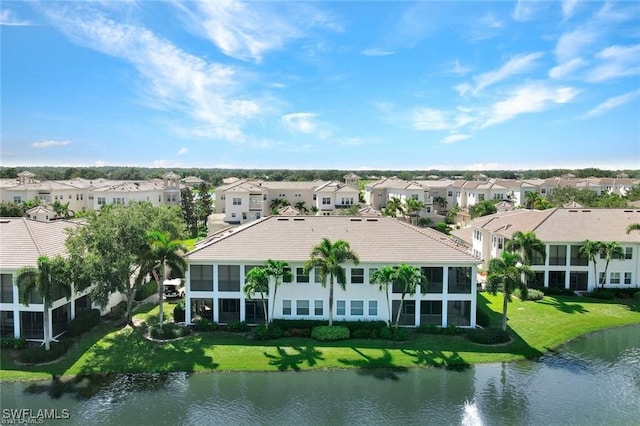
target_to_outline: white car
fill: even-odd
[[[171,280],[165,280],[163,284],[164,290],[163,288],[164,297],[167,299],[176,298],[180,298],[184,297],[185,290],[184,288],[182,279],[178,278]]]

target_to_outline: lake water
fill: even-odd
[[[33,409],[28,416],[36,417],[38,409],[69,419],[45,420],[44,424],[103,425],[349,425],[512,425],[640,425],[640,325],[595,333],[578,339],[535,361],[480,365],[461,371],[432,368],[401,371],[362,370],[304,372],[171,374],[118,375],[78,379],[70,384],[46,382],[2,383],[0,399],[4,420],[11,409]]]

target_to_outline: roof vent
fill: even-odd
[[[360,222],[363,220],[359,218],[351,218],[350,221],[353,222]]]
[[[276,220],[281,221],[289,221],[289,219],[287,218],[279,218]]]
[[[567,211],[571,212],[576,212],[579,210],[571,209]]]
[[[0,223],[10,223],[10,220],[6,219],[2,219],[1,221],[0,219]]]
[[[374,218],[373,218],[369,218],[365,220],[368,222],[376,222],[379,220]]]
[[[582,212],[591,212],[591,210],[582,210]]]
[[[632,210],[624,210],[625,213],[631,213],[634,211]]]
[[[292,220],[297,221],[303,221],[306,219],[302,218],[295,218]]]

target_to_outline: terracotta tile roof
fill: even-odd
[[[419,228],[398,220],[384,217],[376,218],[332,216],[324,217],[320,216],[288,217],[270,216],[245,226],[221,233],[218,238],[212,237],[210,241],[185,256],[192,262],[217,260],[228,261],[254,261],[261,262],[269,258],[294,262],[303,262],[307,260],[313,247],[326,237],[333,241],[340,239],[348,241],[351,247],[358,255],[361,262],[395,264],[403,262],[429,264],[466,264],[478,262],[478,259],[467,253],[465,249],[443,234],[430,228]]]
[[[64,244],[67,236],[65,229],[79,225],[69,221],[61,221],[41,222],[24,218],[0,218],[0,267],[4,269],[15,269],[27,266],[35,267],[39,256],[50,256],[63,255],[66,251]]]

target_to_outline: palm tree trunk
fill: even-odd
[[[506,332],[507,322],[507,317],[508,301],[506,295],[503,294],[503,312],[502,325],[502,329],[505,333]]]
[[[599,287],[598,286],[599,280],[597,275],[596,262],[594,257],[593,262],[594,276],[594,280],[595,288]]]
[[[333,318],[333,275],[330,275],[329,292],[329,326],[332,326]]]
[[[391,326],[391,322],[392,318],[390,302],[389,298],[388,287],[386,290],[386,297],[388,312],[388,322],[387,320],[388,326]]]
[[[278,288],[277,281],[274,286],[273,296],[272,305],[271,315],[268,317],[272,317],[275,313],[275,307],[277,288]]]
[[[43,336],[44,340],[45,350],[50,350],[51,335],[51,331],[49,327],[49,308],[47,303],[44,303],[43,322],[44,322],[43,327]]]
[[[404,300],[404,293],[401,299],[398,311],[396,316],[395,329],[397,330],[398,328],[400,317]]]
[[[164,269],[164,259],[162,259],[160,270],[158,287],[159,305],[159,325],[162,326],[163,322],[163,291]]]
[[[132,328],[134,325],[132,319],[132,312],[134,297],[134,288],[128,286],[127,291],[127,307],[126,318],[127,324],[131,326]]]
[[[260,292],[263,309],[265,317],[265,325],[268,330],[268,318],[267,305],[264,296],[263,292]]]

